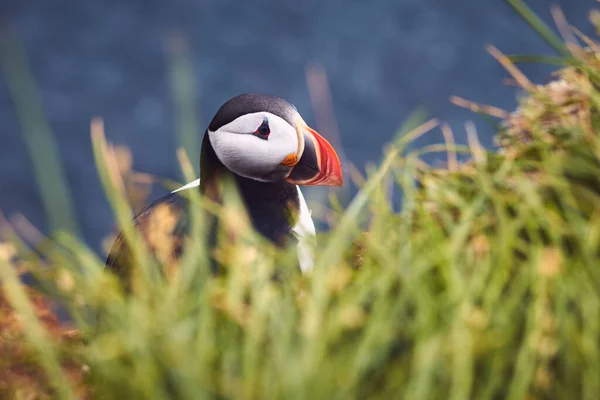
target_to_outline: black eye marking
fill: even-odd
[[[268,140],[268,138],[270,134],[270,128],[268,122],[268,120],[265,116],[262,123],[256,130],[253,134],[258,137],[264,140]]]

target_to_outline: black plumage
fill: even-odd
[[[237,185],[239,193],[245,205],[253,227],[260,233],[278,246],[283,246],[294,237],[291,230],[299,213],[299,198],[297,186],[284,180],[273,182],[262,182],[240,176],[227,169],[218,158],[206,131],[202,143],[200,159],[200,185],[193,190],[199,190],[201,194],[217,202],[221,202],[221,196],[219,192],[219,181],[230,176]],[[156,256],[164,263],[176,263],[181,255],[185,236],[189,233],[190,225],[187,198],[180,193],[170,193],[146,207],[134,218],[134,223],[142,233],[150,251]],[[215,115],[207,129],[214,131],[247,113],[266,111],[279,116],[292,125],[298,113],[286,100],[275,96],[246,94],[234,98],[224,104]],[[105,265],[127,282],[130,278],[130,255],[122,234],[117,237]],[[216,232],[218,228],[213,220],[211,231]],[[171,243],[164,243],[167,239]]]
[[[243,115],[251,113],[264,111],[279,116],[291,125],[293,125],[298,114],[296,108],[286,100],[280,97],[271,95],[250,93],[237,96],[224,103],[214,116],[207,130],[214,131]]]

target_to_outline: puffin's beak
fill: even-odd
[[[297,163],[293,168],[287,179],[289,183],[300,185],[341,186],[343,182],[341,164],[338,156],[329,142],[306,124],[301,118],[296,124],[299,142],[299,152],[300,158]]]

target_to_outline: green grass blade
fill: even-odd
[[[121,229],[126,243],[131,252],[132,262],[132,266],[141,273],[140,277],[145,283],[139,286],[145,290],[145,294],[150,295],[151,280],[156,277],[157,268],[155,264],[149,256],[145,242],[133,223],[133,214],[122,187],[116,182],[118,171],[115,167],[116,165],[115,160],[110,158],[108,147],[104,133],[103,121],[99,119],[93,119],[91,126],[91,136],[94,156],[99,176],[106,194],[115,214],[118,225]]]
[[[80,231],[75,214],[75,208],[65,176],[65,172],[60,159],[59,151],[50,126],[44,115],[41,97],[32,76],[23,47],[10,31],[0,32],[0,65],[7,85],[11,94],[22,130],[22,136],[28,152],[44,209],[50,231],[65,230],[80,236]]]
[[[48,335],[35,315],[35,311],[28,297],[13,265],[0,259],[0,276],[2,283],[2,288],[9,302],[19,317],[23,324],[26,337],[37,351],[39,358],[39,362],[44,369],[48,377],[50,384],[56,391],[57,398],[62,399],[75,399],[70,383],[61,366],[58,355]]]
[[[564,57],[570,57],[570,53],[560,38],[527,6],[523,0],[507,0],[508,2],[523,19],[557,52]]]
[[[199,163],[200,139],[202,135],[198,118],[199,112],[199,108],[197,102],[197,89],[193,67],[188,50],[187,44],[184,37],[180,34],[173,34],[168,44],[168,50],[169,60],[168,65],[169,79],[172,99],[174,103],[175,119],[178,143],[177,147],[183,147],[190,158],[195,161],[194,166],[195,175],[199,177]]]
[[[514,63],[526,63],[545,64],[550,65],[565,66],[569,64],[569,60],[559,56],[554,56],[532,55],[508,55],[508,59]]]

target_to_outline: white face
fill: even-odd
[[[219,160],[231,171],[241,176],[260,181],[275,181],[285,179],[293,167],[281,164],[291,153],[300,158],[299,150],[298,135],[295,128],[279,116],[266,112],[257,112],[243,115],[223,126],[214,132],[208,131],[210,142]],[[268,136],[259,132],[266,132],[264,124],[268,125]]]

